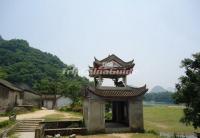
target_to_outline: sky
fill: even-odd
[[[100,60],[106,57],[110,54],[115,54],[126,62],[134,59],[135,65],[133,74],[128,76],[128,84],[135,86],[142,86],[146,83],[148,88],[152,88],[156,85],[160,85],[166,88],[173,88],[178,81],[179,76],[184,75],[184,69],[180,68],[181,59],[190,58],[193,53],[200,52],[200,0],[0,0],[0,35],[7,40],[15,38],[18,39],[24,39],[28,41],[31,47],[37,48],[43,51],[51,53],[59,57],[65,64],[74,64],[79,70],[80,75],[88,77],[88,66],[91,65],[95,57]],[[107,79],[106,84],[110,83]]]

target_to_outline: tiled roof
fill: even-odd
[[[94,66],[96,65],[101,66],[103,62],[108,62],[114,60],[115,61],[121,65],[123,66],[121,67],[127,67],[127,68],[131,67],[129,68],[134,67],[135,64],[132,62],[135,60],[132,60],[128,62],[123,61],[123,60],[116,56],[117,55],[111,54],[113,55],[110,55],[104,59],[102,60],[97,60],[95,57]]]
[[[41,96],[41,94],[29,89],[23,89],[24,93],[25,92],[31,93],[36,95]]]
[[[5,80],[0,79],[0,84],[12,90],[19,91],[21,92],[22,90],[18,88],[13,84]]]
[[[103,97],[126,97],[126,98],[130,97],[134,97],[139,96],[145,94],[148,90],[145,84],[145,86],[137,88],[133,87],[128,87],[130,86],[124,87],[101,87],[97,88],[93,87],[88,87],[87,90],[92,93],[98,96]]]

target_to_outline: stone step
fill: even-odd
[[[39,122],[19,122],[20,125],[28,125],[33,124],[34,125],[39,124]]]
[[[38,126],[40,124],[19,124],[19,126]]]
[[[39,126],[19,126],[16,128],[37,128]]]
[[[28,119],[26,120],[18,120],[19,124],[18,128],[16,128],[15,132],[34,132],[35,130],[39,125],[39,123],[43,121],[44,120],[38,119]]]
[[[38,127],[17,127],[19,128],[15,128],[18,129],[36,129]]]
[[[19,125],[27,126],[32,125],[39,125],[39,123],[19,123]]]
[[[43,120],[17,120],[20,122],[41,122]]]
[[[31,121],[41,121],[45,119],[18,119],[18,121],[28,121],[26,120]]]
[[[107,128],[105,129],[106,133],[112,133],[125,132],[130,132],[130,128],[126,127],[121,127],[119,128]]]
[[[37,128],[39,126],[20,126],[17,128]]]
[[[22,130],[15,130],[15,132],[35,132],[35,129],[29,130],[26,129]]]
[[[44,120],[42,120],[17,120],[20,122],[40,122]]]
[[[32,125],[40,124],[38,123],[19,123],[19,125],[27,125],[34,124]]]
[[[27,130],[30,129],[36,129],[37,127],[25,128],[21,127],[23,128],[16,128],[16,130],[27,129]]]
[[[26,123],[21,122],[18,124],[23,125],[35,124],[33,125],[38,124],[39,124],[39,122],[37,123],[30,123],[32,122]]]

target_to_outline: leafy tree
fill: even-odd
[[[186,107],[184,110],[184,117],[180,120],[183,122],[187,124],[187,125],[191,124],[196,128],[200,127],[200,53],[195,53],[197,54],[193,54],[193,58],[191,59],[188,58],[183,60],[182,63],[181,67],[185,68],[185,75],[181,77],[180,78],[180,82],[176,85],[177,91],[174,96],[176,103],[183,103],[187,106]]]
[[[0,79],[6,79],[7,77],[7,73],[4,69],[0,68]]]

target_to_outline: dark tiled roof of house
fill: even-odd
[[[98,96],[103,97],[123,97],[127,98],[130,97],[134,97],[139,96],[145,94],[148,90],[145,84],[145,86],[137,88],[133,87],[128,87],[130,86],[124,87],[101,87],[97,88],[93,87],[88,87],[87,90],[92,93]]]
[[[22,92],[24,90],[21,90],[21,89],[17,87],[13,84],[5,80],[1,79],[0,80],[0,84],[12,90]]]
[[[30,93],[40,96],[42,95],[32,90],[28,89],[23,89],[24,92],[26,92]]]

